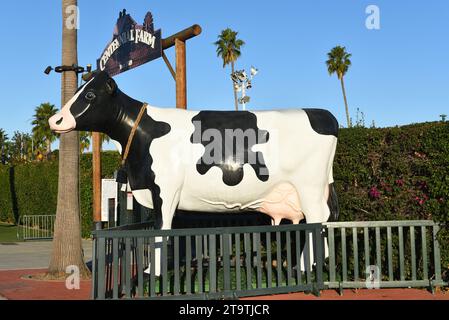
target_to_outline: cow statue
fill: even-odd
[[[133,195],[139,203],[160,213],[162,218],[162,229],[170,229],[176,209],[199,212],[219,212],[228,213],[253,210],[269,215],[276,226],[285,218],[297,224],[304,219],[309,223],[321,223],[337,216],[338,211],[333,183],[332,167],[337,143],[338,124],[334,116],[328,111],[319,109],[296,109],[250,112],[246,111],[190,111],[172,108],[159,108],[143,104],[120,91],[115,81],[105,72],[95,72],[58,113],[49,119],[50,128],[57,133],[65,133],[73,130],[102,132],[109,136],[123,155],[128,148],[124,166]]]

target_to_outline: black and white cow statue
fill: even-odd
[[[242,111],[190,111],[172,108],[160,108],[148,106],[141,120],[136,121],[144,103],[131,98],[119,90],[114,80],[105,72],[96,72],[61,110],[49,120],[50,128],[57,133],[65,133],[74,130],[103,132],[115,141],[120,153],[126,148],[132,129],[136,127],[125,166],[130,187],[135,198],[143,206],[154,209],[162,215],[162,229],[170,229],[176,209],[199,212],[219,212],[228,213],[253,210],[268,214],[276,226],[284,218],[298,224],[303,218],[308,223],[321,223],[338,214],[333,183],[332,167],[337,143],[338,124],[334,116],[328,111],[319,109],[292,109],[254,112]]]

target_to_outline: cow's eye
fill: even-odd
[[[93,92],[89,91],[91,92],[87,92],[87,94],[85,96],[86,99],[90,101],[94,100],[96,97],[96,96]]]

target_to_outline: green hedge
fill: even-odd
[[[341,129],[334,167],[334,176],[340,204],[340,220],[359,220],[433,219],[449,225],[449,122],[439,123],[433,122],[383,129],[361,128]],[[16,222],[16,215],[54,214],[56,205],[58,161],[18,165],[13,168],[0,166],[0,221]],[[81,208],[83,227],[83,235],[87,236],[91,229],[92,196],[91,183],[91,154],[82,155],[80,166],[81,170]],[[103,177],[112,177],[114,170],[119,166],[119,156],[117,152],[104,152],[102,159]],[[441,237],[445,237],[443,244],[449,243],[447,233],[442,232]],[[14,189],[10,187],[12,181]],[[449,258],[449,254],[443,255]]]
[[[24,215],[46,215],[55,214],[56,210],[57,194],[58,164],[58,160],[46,162],[22,164],[12,167],[0,166],[0,221],[13,222],[17,222],[19,216]],[[82,225],[82,232],[83,236],[88,237],[92,228],[92,154],[82,154],[80,164],[80,190]],[[119,167],[120,157],[117,152],[103,152],[102,157],[102,178],[112,178],[114,171]]]
[[[449,122],[444,123],[427,123],[417,124],[400,127],[376,129],[361,128],[341,129],[334,167],[334,176],[340,207],[340,221],[396,220],[431,219],[443,223],[445,227],[439,235],[444,266],[449,266],[449,129]]]
[[[356,128],[341,130],[334,167],[334,178],[339,199],[342,220],[370,220],[433,219],[437,221],[449,222],[449,145],[449,122],[445,123],[427,123],[391,128],[378,129]]]

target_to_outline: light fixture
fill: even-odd
[[[51,74],[49,73],[54,69],[50,66],[49,66],[45,69],[44,73],[47,75]]]
[[[258,73],[258,69],[253,66],[251,66],[251,77],[253,77]]]

